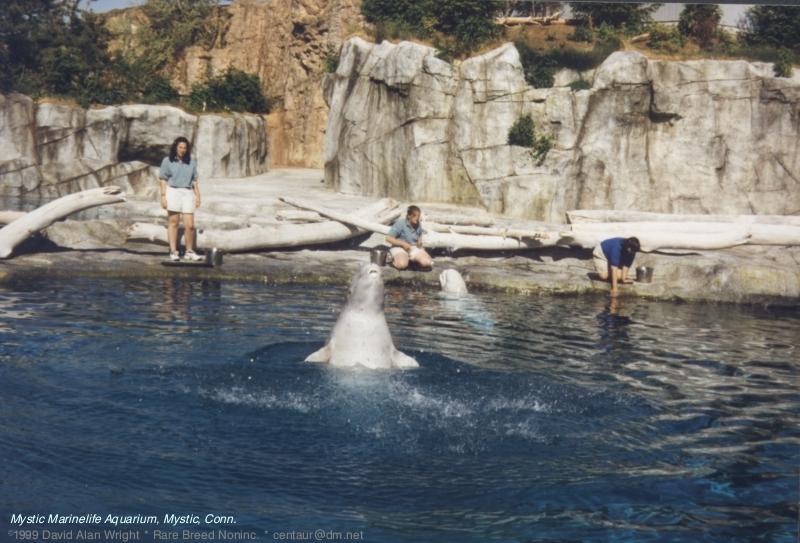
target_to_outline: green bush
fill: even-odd
[[[340,58],[339,50],[335,46],[331,44],[328,48],[324,59],[325,69],[326,73],[334,73],[337,71],[339,63],[339,56]]]
[[[656,24],[651,26],[649,32],[650,36],[648,42],[648,47],[655,50],[667,53],[676,53],[684,47],[685,43],[685,38],[676,28],[663,25]]]
[[[528,114],[517,119],[510,129],[508,135],[508,144],[510,145],[531,148],[534,146],[535,140],[534,123],[532,117]]]
[[[552,136],[548,134],[538,135],[535,139],[532,151],[532,155],[538,166],[542,163],[553,146],[553,140]]]
[[[800,6],[779,6],[757,5],[747,11],[739,36],[743,43],[747,45],[762,45],[774,47],[787,47],[796,51],[800,51]]]
[[[499,4],[482,0],[362,0],[361,11],[367,21],[375,25],[376,41],[409,37],[432,39],[438,34],[453,38],[454,42],[447,42],[445,55],[466,54],[500,35],[500,29],[494,22],[494,18],[499,8]]]
[[[583,24],[579,24],[575,29],[568,39],[572,41],[579,42],[592,42],[594,39],[594,33],[592,29],[587,25]]]
[[[592,88],[592,84],[584,79],[580,78],[571,82],[569,85],[570,89],[574,91],[587,90]]]
[[[196,111],[230,111],[260,113],[268,113],[268,103],[262,92],[260,79],[257,75],[249,74],[234,68],[229,68],[225,73],[202,84],[193,84],[189,98],[189,106]]]
[[[621,41],[616,36],[611,39],[596,43],[591,50],[582,50],[564,46],[544,51],[537,51],[521,40],[515,42],[526,79],[529,84],[537,88],[548,88],[553,86],[555,73],[560,68],[567,68],[578,71],[585,71],[597,67],[612,53],[621,47]]]
[[[633,33],[639,31],[652,21],[652,15],[662,4],[634,3],[604,3],[582,2],[570,2],[570,6],[574,15],[579,18],[584,20],[593,27],[606,24],[615,28]]]
[[[792,76],[793,66],[794,60],[795,60],[793,52],[787,48],[780,48],[773,66],[774,75],[777,77],[782,77],[787,78]]]
[[[526,42],[520,40],[514,43],[518,51],[527,83],[537,88],[548,88],[553,86],[555,73],[558,67],[556,62],[549,54],[539,52],[530,47]]]

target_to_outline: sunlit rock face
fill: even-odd
[[[328,185],[346,192],[423,201],[450,201],[481,205],[493,212],[521,218],[562,221],[566,210],[580,208],[636,209],[660,212],[790,214],[800,213],[800,162],[798,156],[800,125],[800,76],[775,78],[771,64],[718,60],[672,61],[650,60],[636,52],[614,52],[599,68],[579,75],[593,84],[590,90],[572,91],[567,85],[580,74],[564,71],[556,76],[557,87],[538,90],[527,85],[517,51],[511,43],[453,66],[437,58],[435,49],[408,42],[372,44],[355,37],[344,45],[337,72],[325,78],[325,95],[330,111],[325,142],[325,175]],[[507,145],[508,131],[520,116],[531,114],[537,133],[552,135],[553,145],[543,161],[535,160],[528,149]]]
[[[200,178],[219,177],[244,177],[267,171],[267,145],[266,122],[263,116],[246,114],[211,114],[193,115],[171,106],[133,104],[85,109],[75,105],[45,102],[40,104],[21,94],[0,95],[0,194],[51,197],[99,186],[118,185],[131,194],[152,195],[157,192],[157,168],[176,136],[185,136],[193,143]]]

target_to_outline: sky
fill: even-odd
[[[134,5],[141,4],[144,0],[97,0],[90,2],[83,0],[83,5],[89,5],[90,9],[97,12],[105,12],[113,9],[129,7]],[[742,5],[730,4],[728,5],[723,5],[723,15],[722,24],[732,26],[736,26],[739,20],[750,5]],[[681,5],[672,5],[666,4],[659,10],[659,14],[663,14],[667,18],[673,18],[677,19],[677,15],[680,11]],[[664,17],[656,17],[661,20]]]

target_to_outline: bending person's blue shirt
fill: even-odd
[[[623,249],[623,245],[625,238],[619,237],[607,239],[601,242],[601,248],[610,265],[619,268],[626,267],[631,268],[635,255],[635,253],[626,254]]]

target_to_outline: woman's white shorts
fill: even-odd
[[[167,209],[168,211],[189,214],[195,213],[195,195],[193,189],[189,188],[176,188],[168,186],[166,191]]]

